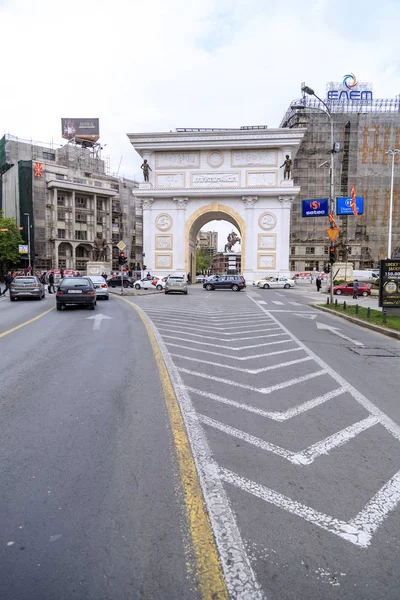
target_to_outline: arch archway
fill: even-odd
[[[187,274],[191,272],[192,281],[195,281],[196,271],[196,238],[199,231],[206,223],[216,220],[226,220],[239,230],[241,239],[241,273],[243,274],[245,267],[246,233],[246,227],[245,222],[241,216],[234,210],[228,206],[217,202],[213,202],[196,210],[189,218],[186,223],[185,232],[185,269]]]

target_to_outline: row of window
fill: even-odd
[[[74,239],[77,240],[87,240],[87,231],[75,231],[74,234]],[[57,229],[57,237],[63,239],[69,238],[68,237],[65,229]],[[102,232],[97,232],[96,235],[97,237],[102,238],[103,236]]]
[[[315,247],[305,247],[305,254],[308,255],[314,255],[316,254],[315,249],[316,251]],[[329,252],[329,247],[325,245],[324,249],[324,253],[326,256]],[[295,247],[291,247],[291,255],[295,255],[296,251]],[[352,251],[351,247],[348,247],[348,255],[352,254]]]

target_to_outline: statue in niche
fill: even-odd
[[[232,249],[235,244],[240,242],[241,241],[237,234],[233,231],[227,236],[227,243],[225,246],[225,252],[232,252]]]
[[[284,163],[281,166],[281,168],[284,167],[284,179],[286,179],[286,177],[289,181],[292,168],[292,160],[291,160],[289,155],[286,155]]]
[[[153,171],[152,170],[148,163],[147,159],[144,159],[144,161],[142,165],[141,164],[141,168],[143,172],[144,182],[149,182],[149,171]]]
[[[107,253],[108,247],[107,242],[105,239],[98,237],[94,238],[93,259],[95,261],[103,261],[107,260]]]

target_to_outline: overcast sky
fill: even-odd
[[[128,177],[139,177],[140,163],[126,136],[126,132],[168,131],[180,127],[231,127],[260,124],[277,127],[291,100],[300,96],[300,84],[304,81],[324,97],[327,81],[340,81],[346,73],[353,72],[359,81],[373,81],[375,97],[393,97],[400,93],[400,39],[399,30],[400,0],[375,2],[371,0],[307,0],[153,0],[149,2],[134,0],[70,0],[66,3],[55,0],[0,0],[1,77],[0,100],[0,133],[10,133],[21,138],[62,145],[60,117],[100,117],[101,140],[105,153],[110,155],[112,171]]]

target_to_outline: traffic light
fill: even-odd
[[[329,248],[329,258],[330,264],[336,263],[335,262],[335,248],[332,244]]]
[[[118,261],[120,265],[124,265],[126,262],[126,260],[125,253],[121,251],[119,254],[119,258]]]
[[[325,274],[329,274],[331,269],[331,268],[330,264],[329,264],[325,266],[324,271]]]

